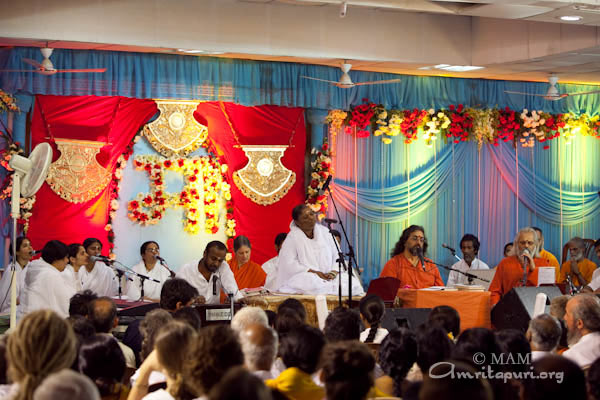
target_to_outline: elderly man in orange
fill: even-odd
[[[385,265],[379,277],[392,277],[398,279],[401,283],[401,287],[406,287],[416,289],[444,285],[437,267],[433,264],[424,259],[423,254],[425,254],[428,246],[423,227],[415,225],[412,225],[404,230],[391,255],[392,257]]]
[[[538,271],[537,267],[549,266],[548,261],[542,258],[534,257],[538,255],[539,239],[537,232],[532,227],[527,227],[520,230],[514,240],[513,247],[511,255],[503,259],[497,267],[495,275],[490,285],[489,290],[491,293],[491,302],[493,306],[507,293],[514,287],[523,286],[536,286],[538,279]]]
[[[568,276],[575,287],[586,286],[591,282],[593,274],[597,267],[596,264],[585,257],[586,244],[582,238],[578,237],[573,237],[568,243],[568,247],[570,255],[569,260],[563,263],[560,274],[559,283],[566,283]]]

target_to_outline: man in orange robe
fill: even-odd
[[[513,251],[514,255],[504,258],[497,267],[493,280],[490,285],[489,290],[491,293],[491,303],[493,307],[500,299],[514,287],[525,286],[536,286],[538,281],[538,267],[549,266],[548,260],[540,258],[533,258],[533,254],[537,254],[539,242],[537,232],[532,228],[527,227],[520,230],[514,242]],[[522,283],[527,270],[525,284]]]
[[[539,252],[540,258],[545,259],[548,263],[548,265],[555,268],[555,275],[556,281],[558,284],[559,280],[561,267],[556,257],[551,253],[544,248],[544,240],[543,233],[541,229],[537,227],[531,227],[538,233],[539,247]]]
[[[404,230],[399,240],[396,244],[391,258],[385,265],[379,277],[392,277],[398,279],[401,283],[401,288],[406,287],[414,289],[418,289],[433,286],[445,286],[436,266],[423,257],[426,252],[428,245],[425,236],[423,226],[412,225]],[[424,264],[419,258],[423,258]]]
[[[579,237],[574,237],[569,241],[568,246],[570,254],[570,259],[563,264],[558,282],[564,284],[567,280],[567,276],[569,276],[574,286],[582,286],[584,287],[591,282],[593,274],[597,267],[595,263],[585,257],[585,252],[586,246],[584,240]]]

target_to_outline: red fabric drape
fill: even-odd
[[[76,96],[37,96],[31,129],[33,146],[43,142],[50,142],[54,151],[53,162],[61,155],[50,138],[63,138],[99,141],[108,143],[100,151],[97,156],[98,163],[113,173],[118,157],[122,154],[137,132],[158,110],[154,101],[116,97]],[[96,197],[86,202],[77,204],[67,202],[53,192],[46,182],[38,192],[28,234],[35,248],[41,248],[48,240],[57,239],[66,243],[81,242],[88,237],[96,237],[103,242],[103,254],[107,255],[109,250],[105,226],[108,220],[111,183]]]
[[[291,220],[291,211],[294,206],[303,202],[305,198],[304,175],[304,158],[306,142],[306,130],[304,120],[303,109],[272,106],[245,107],[231,103],[224,103],[226,111],[239,139],[239,144],[236,140],[218,102],[206,102],[199,105],[194,115],[197,120],[208,126],[209,136],[216,148],[217,153],[229,167],[227,174],[231,187],[231,192],[234,205],[234,217],[237,223],[236,234],[248,236],[252,245],[252,260],[261,264],[275,255],[274,242],[275,236],[281,232],[289,232],[289,224]],[[256,204],[242,194],[233,181],[233,172],[244,167],[248,160],[243,150],[235,145],[288,145],[293,128],[296,128],[291,147],[286,150],[281,160],[283,165],[296,173],[296,183],[281,200],[268,206]]]

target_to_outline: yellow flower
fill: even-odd
[[[387,137],[383,137],[382,140],[383,143],[386,144],[390,144],[392,141],[392,139]]]
[[[383,133],[383,131],[379,129],[378,129],[376,130],[375,130],[373,134],[375,135],[373,136],[381,136]]]

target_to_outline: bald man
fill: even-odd
[[[246,367],[256,376],[263,380],[276,378],[271,373],[271,367],[277,355],[278,339],[276,332],[271,328],[262,324],[257,323],[253,323],[247,325],[244,329],[239,332],[239,338],[244,356]]]

